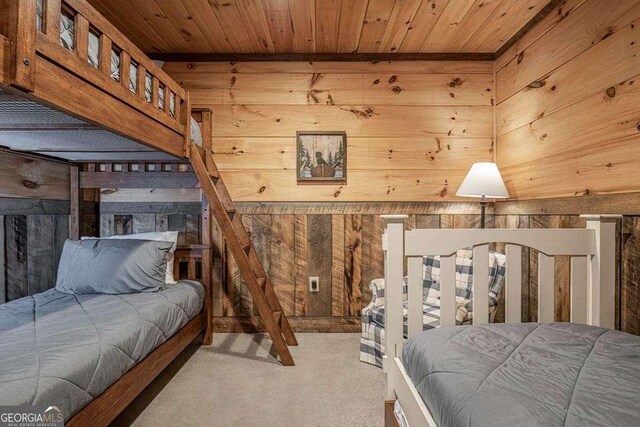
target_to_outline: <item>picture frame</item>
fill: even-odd
[[[345,184],[347,180],[347,136],[345,131],[297,131],[296,136],[296,172],[298,184]]]

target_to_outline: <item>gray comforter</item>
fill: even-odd
[[[202,285],[196,282],[182,281],[158,292],[120,295],[72,295],[59,292],[54,289],[0,305],[0,405],[58,405],[67,420],[112,384],[144,357],[174,334],[201,310],[204,293]]]
[[[409,339],[404,349],[404,366],[439,426],[640,426],[640,337],[621,332],[583,325],[564,323],[543,324],[525,323],[521,324],[445,327],[424,332]]]

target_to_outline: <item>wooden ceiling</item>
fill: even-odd
[[[150,53],[222,53],[227,54],[270,53],[494,53],[549,4],[549,0],[145,0],[132,3],[128,0],[88,0],[91,4],[143,50]]]

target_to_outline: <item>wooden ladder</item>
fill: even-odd
[[[241,276],[252,296],[254,304],[280,358],[282,364],[286,366],[294,366],[294,361],[287,346],[297,346],[297,340],[270,281],[265,272],[258,255],[224,184],[210,152],[190,142],[190,160],[194,170],[215,217],[226,240],[228,246],[238,266]]]

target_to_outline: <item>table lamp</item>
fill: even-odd
[[[509,194],[496,164],[491,162],[479,162],[473,164],[456,193],[456,196],[467,197],[476,197],[481,198],[481,228],[485,228],[485,212],[487,203],[486,198],[508,198]]]

